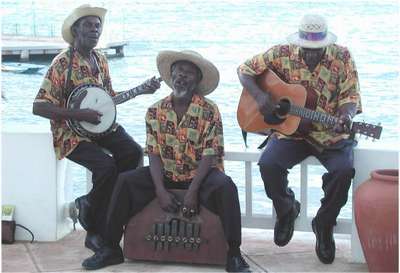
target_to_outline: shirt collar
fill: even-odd
[[[173,110],[172,97],[172,93],[164,99],[161,105],[161,107],[169,110]],[[193,94],[191,102],[191,106],[192,104],[199,105],[203,105],[204,103],[204,97],[201,96],[197,94]]]

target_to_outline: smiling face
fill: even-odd
[[[171,74],[173,89],[173,96],[177,98],[191,97],[194,91],[199,83],[201,79],[201,73],[198,67],[192,63],[188,61],[179,61],[174,63],[171,67]]]
[[[101,34],[102,30],[102,22],[98,17],[94,16],[88,16],[80,18],[77,22],[75,22],[71,29],[74,37],[74,43],[75,47],[80,48],[87,50],[93,49],[97,44]]]

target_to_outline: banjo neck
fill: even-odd
[[[148,88],[146,88],[146,82],[134,88],[124,91],[113,97],[112,98],[112,99],[115,104],[115,105],[123,103],[137,96],[137,95],[146,94],[151,94],[155,92],[155,90],[151,91],[148,90]],[[160,78],[155,79],[159,82],[160,82],[163,80]]]
[[[116,105],[119,104],[123,103],[143,93],[143,89],[142,86],[138,86],[126,91],[124,91],[117,95],[113,97],[112,98],[112,99]]]

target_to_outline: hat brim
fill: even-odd
[[[328,32],[326,37],[322,40],[318,41],[311,41],[303,39],[300,38],[298,32],[292,34],[287,37],[287,41],[291,44],[297,45],[297,46],[305,48],[320,48],[325,47],[336,42],[337,38],[338,37],[334,34],[330,32]]]
[[[74,38],[72,34],[71,28],[74,23],[81,18],[87,16],[94,16],[99,17],[103,25],[105,16],[107,10],[103,8],[97,7],[85,6],[87,7],[80,7],[74,10],[64,21],[62,27],[62,36],[63,38],[68,44],[73,45],[74,41]]]
[[[173,89],[173,85],[171,75],[171,65],[178,61],[187,61],[191,62],[197,66],[200,70],[202,74],[202,78],[195,91],[199,94],[204,96],[210,93],[215,90],[218,85],[219,81],[219,71],[212,63],[201,56],[190,51],[184,52],[186,51],[181,52],[166,50],[160,52],[157,57],[157,67],[161,77],[166,84]]]

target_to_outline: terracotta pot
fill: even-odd
[[[370,271],[373,272],[398,272],[398,176],[398,170],[391,169],[372,171],[370,179],[360,185],[355,192],[355,220],[363,251]]]

